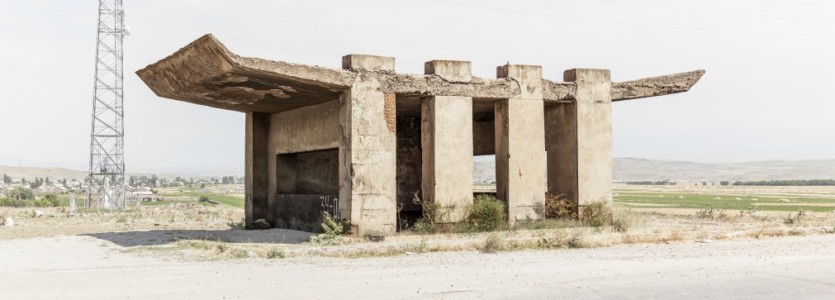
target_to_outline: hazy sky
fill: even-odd
[[[166,56],[204,34],[213,33],[234,52],[242,55],[339,68],[342,54],[363,53],[397,57],[397,72],[422,73],[424,61],[435,59],[471,60],[475,76],[494,78],[495,67],[506,62],[542,65],[545,78],[561,80],[564,69],[579,67],[611,69],[614,82],[706,68],[707,74],[689,93],[613,104],[614,156],[716,162],[782,159],[835,158],[835,2],[820,0],[739,0],[663,1],[659,0],[567,1],[289,1],[125,0],[127,22],[133,33],[125,41],[126,157],[129,170],[223,167],[243,168],[244,115],[156,97],[133,72]],[[97,0],[3,0],[0,9],[0,164],[57,165],[80,169],[88,163],[97,9]]]

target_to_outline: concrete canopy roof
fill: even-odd
[[[399,74],[389,71],[343,70],[238,56],[231,52],[212,35],[207,34],[167,57],[138,71],[138,75],[158,96],[223,109],[245,112],[249,111],[274,113],[336,100],[343,91],[350,89],[359,76],[374,76],[384,91],[397,94],[399,99],[438,95],[449,96],[465,96],[483,100],[511,98],[521,93],[519,84],[510,78],[488,79],[473,77],[467,82],[450,81],[437,75]],[[684,92],[690,89],[704,74],[703,70],[613,84],[612,89],[613,101],[641,98]],[[569,103],[573,101],[576,88],[574,82],[556,82],[543,79],[543,97],[545,101]]]

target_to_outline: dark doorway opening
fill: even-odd
[[[277,155],[276,166],[276,191],[275,200],[271,204],[270,210],[275,221],[274,227],[314,232],[321,232],[322,212],[327,212],[339,219],[338,212],[338,149],[323,150],[297,153],[281,154]]]

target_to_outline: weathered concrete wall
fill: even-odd
[[[424,98],[421,105],[422,111],[421,143],[423,148],[423,175],[422,183],[423,199],[438,205],[438,222],[448,223],[461,221],[465,216],[467,209],[473,204],[473,156],[472,101],[470,97],[442,96]]]
[[[381,89],[379,81],[373,76],[360,72],[350,90],[343,93],[340,99],[340,126],[342,131],[340,137],[339,173],[340,183],[340,212],[343,217],[349,217],[353,229],[359,235],[374,234],[390,234],[396,230],[396,204],[397,200],[396,175],[396,127],[395,94],[385,94]],[[342,66],[357,70],[357,66]],[[364,65],[363,68],[377,68]]]
[[[336,99],[322,104],[304,107],[271,115],[270,130],[270,152],[274,154],[296,153],[326,149],[335,149],[339,147],[339,101]]]
[[[254,220],[269,218],[268,205],[268,164],[267,145],[270,122],[270,118],[269,114],[263,113],[251,113],[246,113],[245,130],[245,176],[245,225],[248,229]]]
[[[549,191],[556,194],[564,194],[570,199],[577,201],[581,207],[595,201],[604,201],[611,202],[612,197],[611,186],[612,175],[611,84],[609,70],[583,69],[572,69],[565,72],[565,80],[576,82],[577,90],[577,103],[562,105],[549,105],[546,112],[548,132],[547,142],[548,152],[548,181]]]
[[[487,114],[483,113],[481,114],[475,114],[473,117],[473,156],[488,155],[495,155],[495,128],[494,113]]]
[[[422,206],[414,203],[413,198],[415,193],[421,194],[422,163],[421,140],[421,122],[419,117],[397,117],[397,127],[396,131],[397,141],[397,206],[402,207],[402,211],[420,211]]]
[[[542,99],[541,76],[541,66],[506,65],[497,69],[497,76],[510,78],[521,86],[522,92],[520,96],[496,102],[495,110],[497,197],[504,200],[508,203],[508,216],[511,224],[517,221],[535,220],[541,217],[536,210],[544,205],[545,181],[545,168],[542,162],[545,158],[544,131],[544,103]]]

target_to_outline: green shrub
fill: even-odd
[[[597,201],[583,207],[582,212],[581,219],[583,223],[589,226],[596,227],[611,225],[613,217],[612,211],[607,201]]]
[[[0,199],[0,206],[7,207],[26,207],[31,206],[31,205],[30,201],[13,199],[7,198],[4,198]]]
[[[204,203],[208,203],[209,202],[209,198],[207,196],[203,195],[199,197],[198,202]]]
[[[507,217],[505,211],[505,203],[492,196],[486,195],[479,195],[475,200],[467,218],[467,222],[477,231],[493,231],[505,228],[507,227]]]
[[[41,199],[37,201],[35,201],[34,205],[38,207],[56,207],[60,205],[57,195],[56,195],[52,193],[48,193],[43,195]]]

